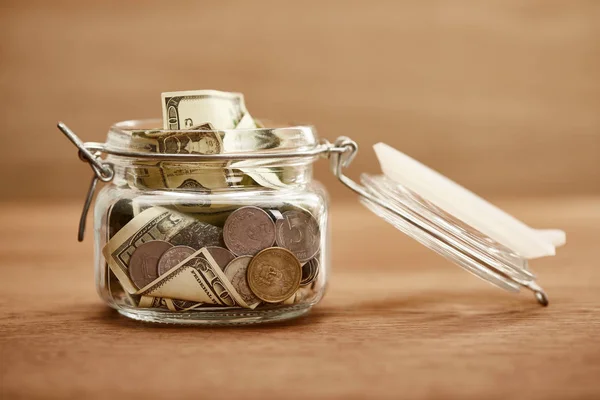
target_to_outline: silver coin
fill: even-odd
[[[319,267],[320,263],[317,255],[306,263],[302,266],[302,278],[300,284],[301,286],[305,286],[310,284],[315,281],[319,273]]]
[[[257,207],[251,206],[246,206],[238,209],[229,216],[226,221],[223,230],[223,239],[228,249],[237,256],[248,255],[254,255],[264,249],[272,246],[275,241],[275,225],[269,215],[263,210]]]
[[[181,245],[190,247],[197,250],[207,246],[223,246],[224,244],[222,237],[222,229],[210,224],[198,221],[185,228],[169,239],[170,243],[176,246]]]
[[[171,248],[164,252],[164,253],[160,258],[158,264],[158,272],[159,276],[163,275],[177,265],[197,251],[192,248],[187,246],[178,245]]]
[[[240,295],[245,302],[250,306],[259,303],[260,301],[249,288],[247,280],[247,269],[249,264],[253,257],[251,256],[240,256],[231,261],[225,268],[224,272],[226,277],[228,278],[232,285]]]
[[[293,210],[282,213],[283,218],[276,221],[277,244],[281,247],[288,249],[297,257],[300,262],[305,262],[313,258],[319,250],[320,242],[320,231],[318,223],[314,217],[306,212]]]

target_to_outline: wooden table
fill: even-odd
[[[500,205],[537,227],[566,229],[569,243],[553,258],[537,260],[532,265],[551,300],[548,308],[539,307],[529,293],[513,296],[478,280],[394,230],[355,203],[333,205],[333,271],[327,298],[307,316],[287,323],[239,328],[195,328],[144,324],[128,320],[103,305],[94,291],[91,238],[81,245],[75,241],[80,203],[50,205],[6,203],[1,206],[0,355],[0,398],[196,398],[460,398],[524,398],[531,399],[600,398],[600,267],[598,263],[600,197],[499,201]]]

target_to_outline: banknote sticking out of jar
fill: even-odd
[[[250,116],[241,94],[205,90],[162,93],[163,120],[123,121],[110,128],[106,143],[83,143],[64,123],[58,126],[79,149],[80,158],[90,164],[94,173],[80,222],[79,239],[83,238],[86,217],[99,181],[106,183],[97,195],[94,210],[96,288],[104,301],[123,315],[142,321],[191,324],[242,324],[283,320],[305,314],[323,297],[330,270],[329,244],[328,197],[324,187],[312,178],[313,162],[328,157],[332,171],[341,182],[358,194],[365,205],[405,233],[473,273],[498,286],[515,292],[524,287],[533,291],[541,304],[547,305],[548,299],[528,268],[528,259],[554,254],[555,247],[565,242],[563,231],[536,231],[446,178],[387,145],[380,144],[375,147],[384,175],[363,175],[361,185],[342,174],[357,152],[357,144],[348,138],[339,138],[334,144],[319,139],[313,126],[267,126]]]

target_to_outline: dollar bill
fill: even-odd
[[[178,299],[222,306],[233,306],[237,305],[248,308],[246,304],[229,282],[214,259],[205,248],[200,249],[189,258],[152,282],[139,290],[130,278],[128,267],[132,255],[136,248],[144,243],[155,240],[166,240],[180,238],[188,236],[182,232],[186,229],[193,229],[196,222],[192,219],[174,211],[159,207],[153,207],[143,212],[124,227],[107,243],[103,250],[103,254],[110,268],[126,291],[132,294],[149,297]]]
[[[167,309],[170,311],[177,311],[175,307],[172,299],[156,297],[148,296],[141,296],[139,302],[137,306],[140,308],[160,308]]]
[[[200,238],[196,235],[201,230],[198,224],[204,224],[194,219],[176,211],[160,207],[152,207],[139,214],[114,235],[103,248],[103,255],[111,270],[126,291],[131,294],[137,293],[138,289],[133,283],[130,278],[128,267],[131,256],[140,245],[153,240],[161,240],[168,241],[173,238],[180,244],[189,244],[181,242],[187,237],[197,242],[203,240],[207,242],[218,242],[219,238]],[[220,229],[205,224],[208,229],[203,230],[214,236],[219,236]]]
[[[227,180],[227,171],[222,163],[212,163],[200,164],[180,163],[168,161],[158,162],[142,162],[138,161],[132,165],[127,174],[129,182],[134,186],[155,189],[199,189],[208,191],[219,188],[228,187]],[[192,128],[201,130],[170,132],[133,132],[131,140],[131,147],[137,151],[170,154],[221,154],[224,150],[221,136],[209,122]]]
[[[223,227],[225,221],[231,212],[232,212],[241,206],[238,204],[211,202],[208,196],[195,196],[187,200],[180,196],[174,200],[172,196],[155,195],[151,196],[140,196],[132,200],[132,204],[133,214],[136,216],[145,210],[158,205],[173,209],[199,221],[219,227]]]
[[[223,133],[223,143],[225,152],[237,152],[258,151],[278,149],[296,149],[304,147],[309,148],[316,144],[313,132],[307,127],[273,128],[267,129],[263,128],[251,131],[249,129],[257,128],[256,122],[249,116],[247,119],[245,116],[235,130],[229,130]]]
[[[277,168],[262,166],[266,161],[254,160],[243,160],[230,163],[229,168],[238,170],[252,178],[255,182],[261,186],[273,189],[284,189],[288,187],[288,185],[282,181],[282,168]],[[269,159],[267,162],[271,162]]]
[[[170,154],[216,154],[236,152],[257,151],[279,148],[295,147],[299,141],[306,140],[306,131],[299,127],[295,133],[289,130],[273,129],[264,129],[249,132],[245,130],[257,128],[257,122],[247,111],[242,94],[207,90],[168,92],[161,94],[163,110],[163,127],[170,131],[136,131],[132,133],[130,146],[137,151]],[[130,167],[127,174],[128,180],[131,186],[153,189],[182,189],[210,191],[233,186],[257,185],[276,190],[288,187],[286,181],[294,181],[286,178],[295,167],[258,165],[257,161],[243,160],[238,162],[212,163],[145,162],[139,161]]]
[[[262,129],[249,132],[244,130],[263,126],[247,113],[237,126],[238,131],[229,131],[224,134],[223,141],[225,152],[266,151],[276,149],[287,149],[298,148],[302,144],[315,144],[309,142],[313,136],[309,129],[302,127],[279,129]],[[236,161],[229,164],[230,169],[239,171],[250,178],[258,185],[273,189],[285,189],[295,180],[298,173],[298,167],[296,162],[291,163],[281,160],[263,159],[265,160],[246,160]],[[233,172],[232,176],[237,175]]]
[[[225,188],[229,187],[227,173],[224,164],[203,165],[196,163],[181,163],[166,161],[161,162],[147,163],[137,163],[128,172],[128,181],[135,187],[140,187],[152,189],[186,189],[190,190],[210,192],[215,189]]]
[[[227,152],[233,152],[256,151],[279,147],[281,140],[271,131],[267,132],[259,131],[245,132],[242,130],[257,128],[257,123],[247,112],[235,128],[242,131],[236,132],[229,132],[225,133],[223,140],[224,147]],[[242,161],[231,162],[228,167],[232,170],[237,169],[254,180],[259,185],[273,189],[280,189],[285,188],[289,185],[284,184],[281,179],[281,173],[272,168],[266,167],[260,167],[260,161],[254,160],[240,160]],[[230,175],[235,176],[235,171]],[[267,164],[272,161],[266,160]]]
[[[232,129],[236,127],[242,118],[247,112],[244,102],[244,96],[240,93],[234,93],[211,90],[196,90],[192,91],[165,92],[161,94],[163,118],[163,128],[170,130],[182,130],[206,123],[211,123],[214,128],[219,129]]]
[[[185,300],[199,303],[230,307],[238,305],[244,308],[250,308],[226,277],[214,259],[206,248],[202,248],[158,278],[136,292],[137,295]]]
[[[189,301],[175,300],[175,299],[146,296],[141,296],[138,306],[140,308],[152,308],[165,309],[174,312],[185,312],[197,310],[206,311],[219,311],[240,309],[236,306],[232,307],[216,306],[213,305]]]
[[[196,91],[168,92],[161,94],[163,114],[163,128],[170,131],[137,131],[132,133],[130,147],[136,151],[169,154],[219,154],[225,152],[222,140],[223,134],[216,130],[223,129],[233,129],[246,117],[245,121],[251,118],[245,107],[243,95],[239,93],[232,93],[209,90],[200,90]],[[226,163],[188,164],[190,163],[164,162],[137,162],[128,169],[128,179],[131,186],[155,189],[203,189],[208,191],[229,186]]]
[[[183,131],[168,132],[160,131],[137,131],[132,133],[130,146],[133,150],[167,154],[218,154],[223,152],[223,145],[221,135],[217,132],[211,123],[207,122],[202,125],[191,127],[189,132]]]
[[[247,110],[235,127],[235,129],[253,129],[258,127],[257,122],[250,114]]]

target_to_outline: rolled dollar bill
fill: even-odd
[[[220,228],[198,221],[179,212],[161,207],[152,207],[139,214],[114,235],[103,248],[103,254],[110,268],[126,291],[132,294],[136,293],[139,289],[131,279],[129,268],[131,258],[136,249],[145,243],[158,240],[171,242],[175,245],[190,245],[194,248],[212,245],[220,245],[222,233]]]
[[[170,130],[178,130],[189,129],[195,126],[210,122],[217,129],[232,129],[236,127],[242,118],[247,112],[244,102],[244,96],[240,93],[223,92],[214,90],[194,90],[189,91],[165,92],[161,94],[163,117],[163,128]]]
[[[210,253],[206,248],[202,248],[166,273],[136,292],[137,295],[154,297],[173,298],[207,304],[230,307],[238,305],[244,308],[250,308],[226,277]]]
[[[217,154],[222,153],[224,149],[221,137],[212,124],[208,122],[198,126],[191,127],[189,132],[181,131],[137,131],[132,133],[130,146],[137,151],[145,151],[153,153],[172,154]]]

